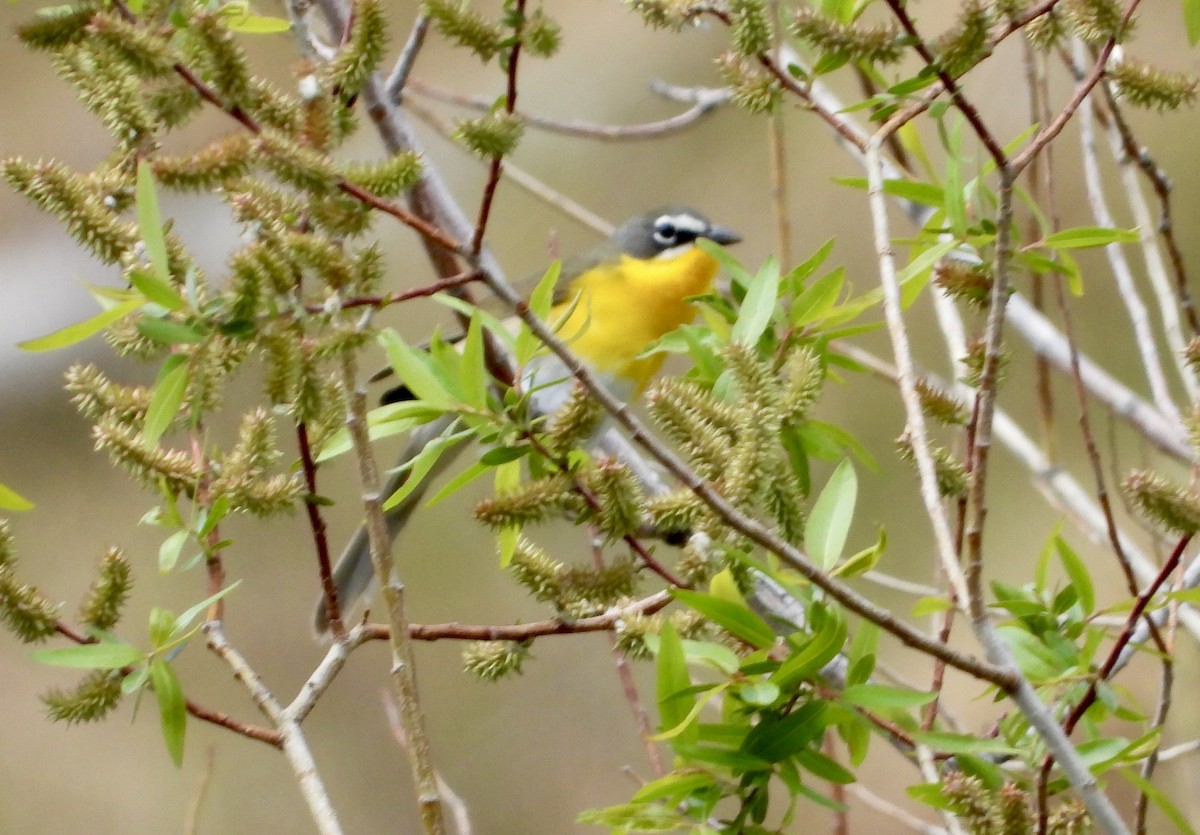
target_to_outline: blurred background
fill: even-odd
[[[11,516],[24,579],[37,585],[70,616],[106,546],[121,545],[134,563],[138,582],[121,634],[142,644],[151,605],[183,610],[205,594],[198,572],[160,577],[155,562],[162,531],[137,524],[155,502],[92,450],[88,428],[61,391],[62,371],[76,360],[94,360],[120,380],[149,380],[154,370],[117,361],[98,339],[62,352],[27,355],[14,346],[94,313],[84,283],[114,283],[118,276],[89,261],[54,221],[5,189],[0,192],[0,479],[36,503],[36,510]],[[50,724],[37,697],[51,685],[70,686],[76,676],[31,662],[28,649],[0,634],[0,833],[177,832],[199,796],[199,833],[304,832],[313,829],[283,756],[266,746],[191,720],[183,769],[174,770],[163,748],[154,706],[124,704],[110,722],[69,728]],[[419,646],[418,672],[436,763],[469,806],[476,833],[559,833],[591,830],[573,823],[579,811],[625,801],[648,767],[603,634],[539,640],[522,674],[488,686],[461,672],[460,645],[448,642]],[[606,143],[528,131],[512,161],[614,223],[659,203],[684,201],[745,234],[736,254],[751,267],[775,250],[765,121],[725,107],[677,136],[636,143]],[[719,84],[713,63],[728,35],[711,26],[676,35],[648,30],[622,4],[547,2],[547,12],[564,26],[564,47],[555,59],[522,62],[520,107],[561,118],[626,125],[666,117],[683,109],[648,90],[654,78],[685,86]],[[230,578],[244,581],[228,602],[228,633],[280,698],[289,701],[323,653],[308,631],[317,585],[308,524],[299,516],[263,524],[234,520],[222,531],[236,541],[225,561]],[[416,818],[406,759],[392,740],[383,707],[389,653],[382,643],[359,651],[304,726],[347,832],[414,831]],[[508,623],[545,617],[500,570],[489,535],[470,519],[471,491],[423,513],[397,548],[412,620]],[[831,385],[816,415],[851,431],[878,461],[878,472],[860,473],[860,503],[850,547],[866,547],[885,526],[890,546],[881,569],[920,582],[932,581],[930,537],[911,470],[894,458],[892,441],[903,427],[899,400],[891,388],[864,376]],[[793,263],[837,236],[829,266],[842,265],[860,293],[877,282],[864,194],[832,181],[862,173],[818,120],[788,103],[784,113]],[[0,154],[58,158],[78,168],[90,168],[106,154],[107,138],[41,56],[5,37],[0,85]],[[1028,474],[1003,451],[995,456],[987,552],[989,575],[1023,583],[1059,518],[1031,488]],[[495,206],[488,239],[509,275],[519,276],[598,241],[595,233],[506,182]],[[1176,182],[1175,213],[1187,263],[1197,270],[1197,114],[1189,111],[1163,117],[1138,115],[1139,135]],[[1088,295],[1074,303],[1084,350],[1137,390],[1144,390],[1124,313],[1108,293],[1110,277],[1101,258],[1083,254]],[[1019,44],[1009,42],[968,81],[967,90],[1005,141],[1028,125]],[[215,199],[168,197],[163,207],[204,267],[217,276],[239,233]],[[198,702],[257,724],[262,718],[226,669],[196,641],[177,659],[184,690]],[[503,92],[503,78],[431,35],[413,75],[451,90],[491,98]],[[1134,53],[1174,69],[1198,69],[1184,36],[1177,2],[1144,2]],[[429,157],[473,218],[485,170],[470,155],[421,126]],[[416,286],[432,278],[414,234],[381,217],[374,225],[388,253],[392,287]],[[1066,225],[1091,224],[1078,175],[1077,135],[1071,126],[1056,147],[1058,201]],[[321,471],[323,493],[339,500],[327,515],[337,548],[357,525],[355,474],[341,461]],[[917,775],[879,743],[861,774],[864,783],[924,815],[901,791]],[[1018,348],[1001,403],[1028,427],[1036,427],[1030,358]],[[1161,767],[1158,783],[1194,820],[1200,820],[1196,763],[1187,759]],[[1067,467],[1084,474],[1071,388],[1058,379],[1059,450]],[[290,35],[254,38],[259,71],[285,85],[295,58]],[[974,684],[952,678],[953,707],[969,728],[982,731],[996,714]],[[911,312],[918,355],[940,374],[947,367],[926,299]],[[1122,597],[1110,555],[1068,528],[1067,535],[1103,581],[1102,604]],[[416,341],[445,316],[440,306],[417,302],[387,315]],[[1153,705],[1158,678],[1154,665],[1140,661],[1119,682]],[[212,112],[174,142],[184,149],[235,127]],[[915,7],[923,32],[948,27],[958,4],[926,2]],[[1196,652],[1184,639],[1176,695],[1184,703],[1197,685]],[[416,3],[390,2],[394,58],[416,14]],[[1200,735],[1194,711],[1180,704],[1167,731],[1171,743]],[[895,822],[853,803],[852,831],[897,831]],[[885,641],[888,663],[925,681],[928,665]],[[582,540],[565,528],[548,540],[555,555],[585,557]],[[0,28],[8,32],[37,7],[25,2],[0,6]],[[1126,470],[1146,453],[1120,429],[1115,444]],[[366,159],[383,153],[368,125],[348,151]],[[902,614],[914,599],[868,586],[865,591]],[[796,831],[821,831],[826,811],[812,808]],[[859,93],[853,80],[837,75],[833,84],[851,103]],[[860,343],[890,358],[886,336],[876,332]],[[1052,91],[1062,102],[1070,90],[1057,70]],[[650,665],[639,664],[638,680],[652,682]],[[257,392],[247,374],[243,403]],[[1108,434],[1106,418],[1094,411],[1099,431]],[[813,473],[822,485],[832,464]],[[441,106],[444,116],[471,115]]]

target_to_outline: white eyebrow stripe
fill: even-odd
[[[669,223],[678,230],[686,231],[698,236],[702,235],[707,232],[709,227],[707,223],[692,215],[688,214],[680,214],[676,215],[663,215],[656,219],[655,224],[656,227],[663,223]]]

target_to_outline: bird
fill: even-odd
[[[739,233],[712,222],[700,212],[682,205],[668,205],[633,216],[618,227],[607,240],[562,264],[548,320],[557,323],[558,334],[616,396],[628,402],[641,394],[664,362],[665,352],[641,357],[643,351],[661,337],[694,319],[697,311],[689,299],[711,291],[719,268],[717,260],[695,244],[702,238],[727,246],[742,241]],[[333,568],[333,579],[343,613],[368,597],[374,588],[374,574],[365,527],[360,527]],[[566,401],[571,389],[570,372],[557,356],[547,353],[532,360],[523,371],[522,385],[534,393],[532,409],[539,414],[552,414]],[[451,424],[453,415],[415,429],[401,453],[401,463],[411,459]],[[394,540],[424,496],[420,486],[387,512],[389,538]],[[632,447],[611,426],[598,433],[593,445],[624,460]],[[313,626],[320,637],[329,633],[328,616],[323,598],[317,605]],[[445,451],[422,484],[427,484],[454,459]],[[407,472],[392,475],[383,495],[390,495],[402,486]],[[658,478],[656,472],[634,466],[634,473],[645,481]],[[401,399],[402,386],[383,395],[385,402]]]

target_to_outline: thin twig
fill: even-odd
[[[288,716],[274,696],[248,662],[226,639],[220,621],[210,619],[202,626],[209,648],[233,670],[235,676],[247,690],[254,702],[278,730],[282,738],[282,748],[291,766],[299,787],[319,832],[323,835],[340,835],[342,830],[300,725]]]
[[[677,115],[657,121],[628,125],[613,125],[575,120],[561,120],[520,110],[516,111],[525,123],[532,127],[570,137],[610,142],[623,141],[636,141],[661,138],[683,131],[731,100],[731,92],[725,88],[683,88],[662,84],[652,84],[650,89],[679,101],[686,101],[684,95],[690,95],[691,107]],[[482,112],[490,112],[495,100],[454,93],[423,80],[412,77],[408,85],[409,91],[426,98]]]
[[[392,71],[384,84],[384,91],[390,101],[399,102],[405,91],[410,75],[423,44],[430,25],[430,18],[423,13],[419,13],[416,19],[407,41]]]

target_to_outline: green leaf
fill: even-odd
[[[936,698],[936,693],[911,690],[903,688],[874,684],[856,684],[848,687],[843,691],[841,701],[856,707],[874,710],[891,709],[906,709],[922,706],[931,702]]]
[[[846,459],[839,464],[814,504],[805,532],[805,545],[811,558],[819,565],[827,570],[837,563],[841,556],[853,517],[857,496],[857,480],[853,465]]]
[[[794,295],[800,293],[804,283],[827,259],[835,244],[837,238],[830,238],[824,242],[814,254],[790,271],[780,282]]]
[[[922,617],[939,612],[947,611],[953,608],[953,603],[945,597],[933,596],[919,598],[912,608],[911,615],[915,618]]]
[[[672,799],[683,798],[709,786],[713,785],[715,778],[711,775],[700,772],[690,774],[671,774],[653,781],[645,785],[635,793],[631,799],[635,803],[646,803],[667,798]]]
[[[801,293],[792,304],[790,312],[790,322],[799,327],[820,320],[836,303],[841,293],[844,284],[845,270],[839,267],[819,279]]]
[[[246,13],[241,15],[230,17],[227,22],[228,27],[233,31],[244,34],[274,34],[289,31],[291,25],[289,21],[282,18]]]
[[[740,639],[760,649],[768,648],[774,645],[776,636],[769,626],[756,614],[743,605],[702,592],[679,589],[672,589],[671,593],[674,598],[699,612],[714,623]]]
[[[189,379],[189,366],[187,356],[175,354],[168,357],[161,367],[147,411],[143,427],[143,443],[148,448],[153,448],[177,416],[186,391]]]
[[[463,343],[460,377],[459,381],[465,403],[481,411],[487,410],[488,378],[485,360],[482,322],[477,315],[472,315],[468,325],[467,334]]]
[[[691,682],[688,674],[681,640],[674,626],[668,620],[659,633],[656,686],[656,693],[661,719],[660,727],[664,730],[678,727],[685,721],[695,706],[695,700],[691,693]],[[673,740],[673,745],[695,743],[699,729],[693,723],[682,730]]]
[[[226,596],[240,585],[240,579],[190,607],[174,619],[170,629],[170,636],[176,637],[189,627],[196,618],[211,605]]]
[[[1183,0],[1183,13],[1185,25],[1185,29],[1189,45],[1193,47],[1200,41],[1200,0]]]
[[[1135,243],[1140,239],[1136,230],[1131,230],[1101,227],[1078,227],[1055,233],[1043,239],[1042,245],[1055,249],[1073,249],[1094,247],[1120,243]]]
[[[160,546],[158,563],[160,572],[167,573],[173,570],[176,566],[189,537],[189,530],[180,530],[171,534]]]
[[[861,575],[873,569],[879,562],[886,547],[887,541],[886,532],[880,527],[879,536],[876,544],[860,551],[838,564],[832,571],[833,576],[846,577],[852,577]]]
[[[0,510],[19,511],[24,511],[34,508],[34,504],[23,497],[14,490],[1,483],[0,484]]]
[[[550,314],[554,296],[554,290],[561,273],[561,262],[556,260],[552,263],[538,283],[529,299],[529,311],[546,323]],[[528,363],[541,347],[541,341],[524,324],[517,335],[515,352],[517,365],[522,366]],[[572,306],[578,299],[571,299]]]
[[[413,458],[404,465],[408,470],[408,476],[396,491],[384,503],[384,510],[388,510],[398,505],[416,489],[436,464],[444,452],[470,436],[470,430],[463,430],[453,434],[439,437],[431,441]]]
[[[801,751],[795,755],[795,759],[799,765],[821,779],[839,785],[857,782],[854,774],[821,752],[809,749]]]
[[[780,278],[780,270],[778,262],[773,256],[768,256],[748,287],[731,334],[732,341],[749,346],[755,345],[766,330],[776,308]]]
[[[452,410],[456,405],[446,385],[439,378],[434,370],[428,354],[417,350],[407,344],[397,332],[389,328],[381,331],[378,338],[385,350],[390,365],[404,385],[420,400],[445,411]]]
[[[165,319],[144,315],[137,318],[135,325],[140,334],[163,345],[192,344],[202,342],[206,335],[203,331],[193,326],[180,323]]]
[[[1118,772],[1128,780],[1150,799],[1171,822],[1180,835],[1196,835],[1196,831],[1183,813],[1152,783],[1148,781],[1133,769],[1123,768]]]
[[[171,666],[165,659],[155,657],[150,664],[150,677],[158,702],[163,737],[169,754],[176,767],[182,766],[186,730],[186,704],[180,684]]]
[[[939,752],[952,754],[991,753],[1014,753],[1015,749],[999,739],[978,737],[970,734],[959,734],[947,732],[924,731],[912,733],[914,740]]]
[[[1008,643],[1018,664],[1026,675],[1036,683],[1056,678],[1063,671],[1063,662],[1054,654],[1052,650],[1027,631],[1014,626],[1001,626],[996,630]]]
[[[130,644],[106,641],[67,647],[39,650],[30,654],[36,662],[57,666],[87,669],[118,669],[139,664],[144,660],[145,654]]]
[[[766,717],[748,733],[741,751],[775,763],[794,756],[819,738],[825,726],[825,701],[815,700],[806,703],[781,719]]]
[[[475,463],[451,479],[431,498],[424,503],[426,507],[435,506],[468,484],[487,472],[492,466],[479,461]]]
[[[768,681],[760,681],[747,683],[738,688],[738,693],[742,700],[751,705],[766,707],[774,703],[780,696],[781,690],[775,683]]]
[[[744,287],[748,287],[752,281],[750,274],[732,254],[724,247],[706,238],[699,238],[695,243],[702,251],[714,258],[736,283]]]
[[[730,648],[721,644],[707,641],[700,641],[684,639],[682,642],[686,660],[690,663],[695,663],[707,666],[727,676],[733,675],[739,669],[739,660],[737,654]]]
[[[85,340],[120,320],[146,303],[146,299],[140,297],[119,303],[115,306],[102,311],[89,319],[68,326],[45,336],[18,343],[18,347],[26,351],[35,352],[55,350],[69,346]]]
[[[962,118],[955,118],[949,132],[945,178],[944,199],[943,205],[948,224],[955,238],[962,240],[967,236],[967,209],[964,182],[962,148],[963,122]]]
[[[772,679],[776,683],[785,691],[790,691],[795,685],[816,675],[841,652],[847,638],[847,628],[844,617],[829,616],[825,621],[817,633],[779,667]]]
[[[136,268],[129,271],[129,277],[131,285],[145,296],[147,300],[172,311],[182,310],[186,305],[183,299],[168,281],[147,270],[140,268]]]
[[[153,271],[153,277],[169,288],[169,268],[166,244],[153,175],[149,162],[141,158],[138,162],[136,181],[136,204],[139,232]],[[156,301],[154,297],[147,293],[147,298]],[[178,296],[171,291],[170,295]],[[179,300],[180,307],[183,301]]]
[[[1055,536],[1054,545],[1064,569],[1077,595],[1085,616],[1089,616],[1095,611],[1095,593],[1089,572],[1081,559],[1061,536]]]
[[[377,407],[369,412],[367,416],[369,438],[373,441],[407,432],[416,427],[428,423],[444,414],[444,410],[420,400],[407,400]],[[353,447],[353,442],[347,429],[343,427],[333,434],[322,447],[316,459],[317,463],[322,463],[350,451]]]

